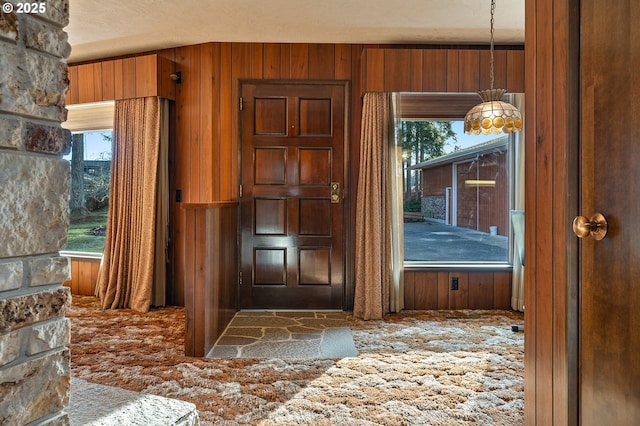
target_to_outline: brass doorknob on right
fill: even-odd
[[[606,236],[608,228],[606,218],[600,213],[596,213],[588,219],[584,216],[577,216],[573,222],[573,232],[580,238],[584,238],[590,235],[596,240],[602,240]]]

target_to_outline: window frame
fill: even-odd
[[[394,119],[399,127],[401,121],[463,121],[467,110],[481,101],[476,93],[412,93],[398,92],[398,114]],[[510,270],[513,266],[513,254],[515,247],[515,239],[510,212],[515,208],[515,194],[516,164],[515,151],[516,139],[515,134],[509,134],[507,159],[508,173],[507,191],[508,215],[507,255],[505,261],[481,261],[457,260],[438,261],[416,260],[403,260],[404,270],[452,269],[463,270]],[[464,161],[462,158],[452,163],[452,174],[456,173],[456,167],[458,163]],[[457,202],[455,194],[456,188],[452,188],[453,198]],[[458,183],[453,174],[452,184]]]

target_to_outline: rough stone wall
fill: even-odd
[[[429,218],[443,221],[444,222],[446,218],[446,203],[445,196],[433,195],[435,196],[426,196],[421,199],[421,207],[425,218]]]
[[[61,284],[70,277],[70,262],[57,253],[65,246],[68,222],[69,163],[61,158],[70,148],[71,138],[68,131],[61,129],[60,122],[65,119],[64,96],[68,86],[66,59],[71,51],[63,28],[68,24],[69,7],[68,0],[46,0],[39,3],[23,2],[12,0],[0,0],[0,153],[0,424],[28,424],[64,425],[70,423],[64,409],[69,401],[70,373],[69,351],[66,347],[70,337],[69,321],[64,317],[70,303],[70,292]]]

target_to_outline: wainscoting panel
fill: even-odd
[[[73,295],[78,295],[93,296],[95,293],[99,268],[101,260],[100,258],[75,258],[71,257],[71,279],[63,284],[70,288]]]
[[[405,273],[405,310],[465,309],[510,309],[511,291],[511,271],[479,271],[453,270],[449,271],[409,270]],[[453,288],[457,281],[457,290]]]

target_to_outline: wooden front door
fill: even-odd
[[[343,84],[248,82],[241,85],[241,167],[242,171],[241,226],[241,277],[240,292],[242,308],[291,308],[340,309],[343,303],[343,215],[345,111],[345,88]]]
[[[581,214],[588,217],[599,211],[605,216],[609,225],[608,235],[600,241],[585,237],[580,244],[580,337],[579,362],[580,424],[585,425],[640,425],[640,329],[640,255],[640,71],[640,7],[636,0],[582,0],[581,5],[581,190]]]

